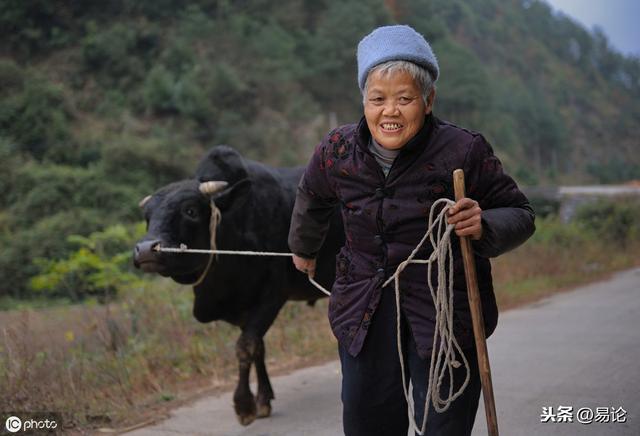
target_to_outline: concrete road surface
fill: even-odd
[[[501,436],[567,435],[640,435],[640,268],[618,274],[608,281],[594,284],[549,298],[529,306],[502,314],[497,331],[488,342]],[[193,404],[175,410],[170,418],[156,425],[129,433],[136,436],[166,436],[179,434],[225,436],[333,436],[341,434],[341,416],[339,363],[333,362],[325,365],[306,369],[272,380],[277,397],[272,417],[259,420],[247,427],[238,425],[232,407],[231,393],[202,399]],[[482,399],[473,436],[487,435]],[[541,422],[542,407],[547,407],[549,418],[548,422]],[[590,410],[594,414],[591,424],[577,422],[579,409],[581,421],[589,421]],[[558,422],[570,418],[574,422]]]

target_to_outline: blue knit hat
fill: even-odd
[[[358,81],[360,89],[363,90],[369,71],[376,66],[387,61],[398,60],[410,61],[425,68],[431,75],[434,82],[438,79],[439,71],[438,62],[430,46],[423,36],[407,25],[382,26],[373,31],[359,42],[357,50],[358,72]]]

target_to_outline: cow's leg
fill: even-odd
[[[248,336],[243,334],[238,341],[236,350],[239,363],[240,373],[239,382],[234,395],[234,406],[240,422],[244,425],[250,424],[256,417],[261,418],[270,416],[271,412],[271,406],[270,401],[275,398],[266,368],[265,361],[265,350],[264,343],[262,338]],[[255,364],[258,388],[256,396],[254,398],[249,385],[251,363]]]
[[[274,396],[267,372],[264,360],[265,355],[264,344],[262,339],[273,322],[285,301],[284,297],[266,293],[268,297],[266,302],[256,305],[253,310],[249,312],[242,334],[238,341],[236,350],[240,369],[240,379],[234,395],[234,405],[240,424],[249,425],[257,416],[262,417],[269,416],[271,411],[270,401]],[[249,385],[249,376],[252,363],[255,363],[258,381],[258,392],[255,399],[252,394]]]
[[[244,331],[236,343],[236,354],[239,366],[239,377],[238,384],[234,393],[234,408],[239,421],[243,425],[248,425],[254,421],[256,417],[256,406],[254,398],[249,386],[249,382],[251,365],[254,360],[255,351],[259,343],[263,343],[261,339],[251,335],[247,335]]]
[[[273,391],[266,368],[265,361],[265,352],[264,343],[261,339],[261,347],[257,348],[254,362],[256,370],[258,386],[258,391],[256,396],[257,416],[259,418],[268,417],[271,413],[271,406],[270,401],[275,398]]]

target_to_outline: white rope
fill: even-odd
[[[177,247],[162,247],[158,245],[153,248],[156,252],[180,253],[211,254],[207,266],[201,276],[193,285],[195,286],[201,283],[210,268],[214,255],[233,255],[256,256],[272,256],[293,257],[293,253],[271,252],[249,251],[217,250],[219,249],[190,249],[184,243]],[[315,286],[319,290],[328,296],[332,294],[309,275],[308,278],[311,284]],[[215,228],[221,219],[221,215],[216,218],[212,218],[210,227]],[[211,229],[211,245],[215,248],[215,230]],[[217,211],[214,215],[218,215],[219,211],[212,202],[212,210]]]
[[[430,402],[438,414],[446,411],[454,400],[463,393],[470,380],[470,370],[468,361],[453,333],[453,259],[451,241],[451,236],[454,226],[447,223],[447,212],[454,202],[446,198],[435,201],[430,210],[427,231],[423,237],[405,261],[399,264],[395,272],[383,283],[382,288],[387,286],[393,279],[395,286],[396,316],[397,326],[397,349],[400,362],[404,394],[408,405],[409,422],[419,435],[424,435],[427,421]],[[400,293],[400,275],[409,264],[427,264],[427,282],[436,313],[434,335],[422,424],[419,429],[415,419],[415,408],[410,396],[405,373],[405,363],[402,351]],[[221,218],[220,212],[212,201],[212,217],[210,225],[212,249],[189,249],[184,243],[177,247],[162,247],[158,244],[153,250],[160,252],[210,254],[208,265],[196,284],[200,284],[208,271],[215,255],[273,256],[293,257],[293,253],[250,251],[219,250],[215,248],[215,232]],[[453,392],[454,383],[453,370],[461,365],[455,355],[462,357],[466,372],[465,380],[457,391]],[[428,238],[433,250],[429,259],[415,259],[415,257]],[[441,398],[440,393],[443,380],[448,373],[449,389],[446,398]],[[437,286],[435,290],[432,281],[432,267],[435,262],[438,269]],[[330,292],[308,275],[309,281],[319,290],[329,296]],[[434,212],[440,204],[444,205],[434,220]],[[448,261],[448,276],[446,265]]]
[[[222,250],[214,249],[216,250],[200,249],[188,249],[186,245],[181,244],[181,246],[176,248],[166,247],[161,247],[155,248],[155,251],[175,253],[186,253],[209,254],[235,255],[254,256],[274,256],[293,257],[293,253],[273,252],[244,251]]]

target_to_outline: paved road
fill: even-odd
[[[503,436],[568,435],[640,435],[640,268],[617,275],[607,282],[597,283],[541,301],[536,304],[502,314],[498,329],[488,344],[491,360],[500,429]],[[238,425],[233,412],[231,394],[202,399],[191,405],[175,410],[169,419],[155,426],[128,433],[136,436],[166,436],[180,434],[224,436],[333,436],[341,434],[339,387],[339,366],[336,361],[325,365],[306,369],[272,380],[278,399],[274,403],[274,413],[271,418],[259,420],[248,427]],[[626,410],[626,422],[581,424],[577,422],[566,423],[540,422],[543,405],[557,411],[558,406],[572,406],[574,414],[579,408],[620,407]],[[487,435],[483,407],[478,412],[474,436]]]

